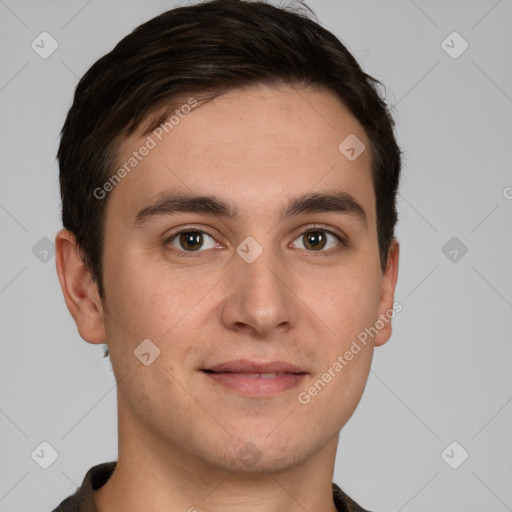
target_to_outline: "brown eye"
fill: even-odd
[[[169,239],[172,246],[178,250],[189,252],[199,251],[201,249],[207,249],[216,247],[215,241],[212,237],[203,231],[195,230],[186,230],[178,233]],[[211,241],[210,246],[205,247],[205,243],[209,238]]]
[[[316,252],[328,252],[322,249],[330,249],[338,245],[342,245],[340,237],[333,233],[327,230],[311,230],[302,234],[294,243],[300,242],[298,244],[298,248]],[[329,241],[330,237],[333,241]]]
[[[187,232],[179,234],[179,239],[181,246],[187,250],[191,250],[195,251],[201,246],[203,242],[203,238],[201,232]]]
[[[304,239],[304,244],[307,249],[315,249],[313,250],[322,249],[326,244],[326,237],[324,233],[320,231],[312,231],[303,235]]]

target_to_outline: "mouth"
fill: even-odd
[[[211,370],[201,370],[207,373],[216,374],[224,374],[243,375],[249,378],[264,378],[268,379],[278,377],[276,376],[291,375],[301,375],[306,373],[300,372],[280,372],[260,373],[238,372],[228,371],[222,372],[218,372]]]
[[[282,361],[277,361],[266,363],[259,363],[246,360],[238,360],[224,363],[200,370],[204,375],[215,383],[221,385],[223,389],[233,391],[242,396],[265,397],[271,396],[293,388],[299,385],[308,373],[296,366]]]

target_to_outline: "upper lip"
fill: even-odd
[[[202,369],[217,372],[246,373],[307,373],[298,367],[292,364],[282,361],[276,361],[261,363],[244,359],[239,360],[233,360]]]

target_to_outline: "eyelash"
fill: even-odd
[[[165,239],[164,244],[170,252],[181,257],[197,257],[197,253],[204,252],[211,249],[193,251],[189,251],[177,249],[170,244],[173,240],[183,233],[193,232],[197,232],[205,234],[215,240],[214,237],[204,230],[192,227],[186,227],[174,233],[169,237]],[[348,247],[348,242],[339,235],[321,226],[316,226],[314,225],[309,227],[298,236],[294,241],[308,233],[318,231],[332,235],[339,241],[342,247],[338,248],[332,248],[325,251],[324,250],[316,251],[304,249],[299,249],[314,253],[316,252],[320,254],[327,255],[338,252],[338,251],[343,249],[343,247]]]

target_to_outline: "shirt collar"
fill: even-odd
[[[94,497],[93,492],[103,486],[114,472],[117,463],[114,461],[99,464],[89,469],[81,485],[74,494],[65,499],[53,512],[98,512],[94,502]],[[338,485],[333,482],[332,485],[334,503],[339,512],[369,512],[362,508],[342,491]]]

